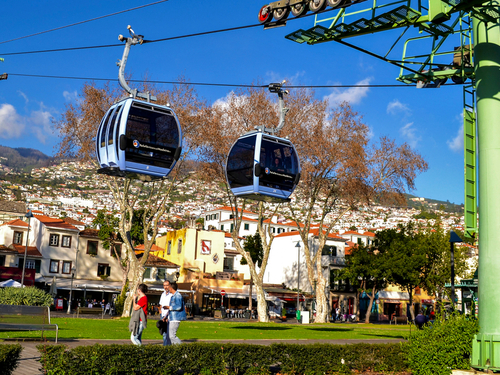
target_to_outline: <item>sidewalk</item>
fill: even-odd
[[[239,344],[269,345],[276,343],[301,344],[301,345],[323,343],[346,345],[344,344],[367,343],[388,343],[403,342],[403,339],[377,339],[355,340],[285,340],[278,339],[274,340],[184,340],[183,343],[204,342],[230,343]],[[43,343],[39,341],[19,341],[23,348],[18,368],[13,373],[13,375],[42,375],[40,361],[40,354],[36,348],[37,344],[38,345]],[[85,346],[97,344],[109,345],[110,344],[131,344],[130,340],[95,340],[91,339],[87,340],[68,340],[60,339],[58,343],[73,348],[80,346]],[[162,340],[143,340],[143,345],[162,345]],[[46,344],[55,344],[53,341]],[[9,341],[9,343],[15,343],[16,341]]]

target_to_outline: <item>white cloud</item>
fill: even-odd
[[[29,100],[26,94],[21,91],[18,91],[19,95],[23,97],[25,101],[25,104],[28,104]]]
[[[0,104],[0,138],[6,139],[17,138],[21,136],[25,128],[25,124],[23,123],[22,118],[17,112],[13,105],[7,104]]]
[[[447,141],[448,146],[452,151],[457,152],[463,152],[464,148],[464,131],[463,124],[462,124],[459,129],[457,135],[452,139]]]
[[[48,136],[52,136],[52,128],[51,119],[52,115],[49,111],[45,110],[42,103],[40,110],[32,112],[30,118],[28,119],[30,126],[31,130],[36,137],[42,144],[46,144]]]
[[[327,99],[331,106],[337,105],[343,102],[347,102],[351,104],[356,104],[360,103],[363,98],[367,96],[369,89],[368,87],[352,87],[342,91],[338,89],[334,89],[334,91],[323,99]],[[370,77],[356,83],[356,85],[368,85],[373,78]]]
[[[64,99],[69,102],[73,102],[77,101],[78,96],[77,91],[70,92],[68,91],[64,91],[63,94]]]
[[[416,148],[418,143],[421,139],[417,134],[416,130],[413,126],[414,122],[411,122],[400,128],[400,132],[410,146],[414,149]]]
[[[407,115],[411,113],[411,111],[407,105],[402,103],[397,99],[395,99],[389,103],[387,107],[387,113],[395,115],[402,112]]]

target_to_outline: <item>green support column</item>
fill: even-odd
[[[471,363],[475,369],[500,371],[500,299],[499,295],[500,253],[500,24],[498,19],[494,22],[485,22],[474,17],[474,56],[477,103],[477,115],[479,167],[479,264],[479,288],[478,292],[479,304],[479,318],[480,332],[474,339]],[[484,6],[500,12],[499,0],[495,0],[484,4]]]

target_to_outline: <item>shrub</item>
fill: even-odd
[[[45,371],[53,375],[62,374],[145,374],[175,374],[179,371],[188,374],[202,374],[206,375],[223,374],[270,374],[270,366],[280,365],[282,374],[325,374],[375,371],[380,372],[391,372],[406,371],[408,368],[403,348],[404,344],[364,344],[336,345],[324,344],[304,345],[274,344],[270,346],[238,344],[194,343],[166,347],[154,345],[143,346],[123,345],[104,345],[82,346],[67,351],[64,345],[38,346],[41,356],[41,362]]]
[[[22,346],[19,344],[6,344],[4,345],[0,345],[0,375],[9,375],[17,368],[20,355],[22,351]]]
[[[17,305],[40,306],[50,306],[53,302],[53,298],[48,294],[44,291],[35,287],[16,288],[12,287],[0,289],[0,304],[7,305]]]
[[[128,279],[127,281],[124,288],[122,290],[120,294],[116,299],[114,305],[115,309],[115,313],[118,315],[122,315],[126,298],[126,294],[128,289]]]
[[[451,374],[451,370],[460,369],[470,369],[470,358],[472,347],[472,341],[474,336],[478,331],[478,321],[468,316],[455,313],[445,320],[437,320],[431,325],[429,325],[411,335],[407,349],[407,353],[410,367],[413,371],[414,375],[447,375]]]

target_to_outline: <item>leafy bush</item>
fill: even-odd
[[[40,306],[50,306],[53,302],[53,298],[48,294],[44,291],[35,287],[15,288],[11,287],[0,289],[0,304],[7,305],[17,305]]]
[[[22,346],[19,344],[6,344],[4,345],[0,345],[0,375],[9,375],[17,368],[20,355],[22,351]]]
[[[410,367],[413,371],[413,375],[447,375],[451,374],[451,370],[460,369],[470,369],[470,359],[472,347],[472,341],[474,336],[478,331],[478,321],[468,316],[462,315],[455,313],[450,316],[445,320],[437,320],[431,325],[426,326],[423,330],[418,330],[410,336],[409,344],[407,347],[407,353]]]
[[[274,344],[270,346],[240,344],[195,343],[166,347],[154,345],[143,346],[123,345],[104,345],[82,346],[69,350],[63,345],[38,346],[41,356],[41,362],[45,371],[53,375],[62,374],[82,375],[91,374],[176,374],[179,370],[186,374],[202,374],[206,375],[223,374],[271,374],[270,367],[279,365],[283,374],[318,374],[349,373],[353,370],[360,372],[366,371],[389,372],[406,371],[408,368],[403,348],[404,344],[365,344],[335,345],[325,344],[303,345]]]
[[[115,313],[118,315],[122,315],[126,298],[126,293],[128,289],[128,279],[127,281],[124,288],[122,290],[120,294],[116,299],[114,305],[115,309]]]

